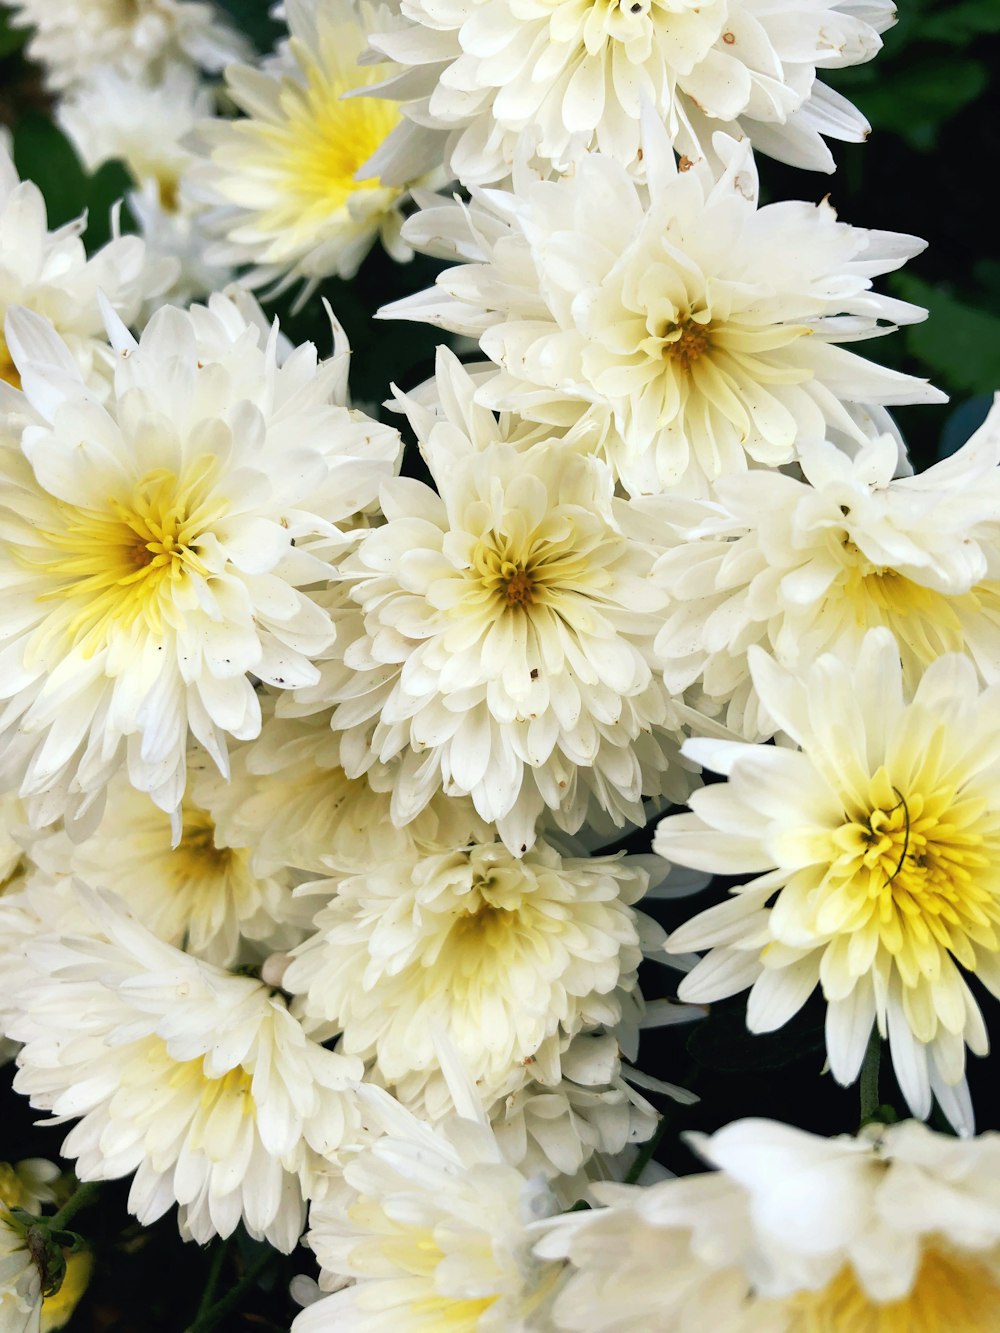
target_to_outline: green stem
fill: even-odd
[[[189,1326],[187,1333],[210,1333],[232,1312],[240,1305],[245,1295],[264,1271],[277,1257],[277,1252],[269,1249],[255,1261],[235,1286],[223,1297],[205,1312],[199,1311],[193,1324]]]
[[[218,1282],[229,1247],[231,1236],[217,1245],[213,1252],[209,1271],[206,1283],[195,1317],[196,1322],[204,1317],[210,1309],[213,1303]]]
[[[650,1161],[665,1134],[667,1127],[667,1116],[662,1115],[652,1135],[641,1147],[630,1169],[625,1178],[625,1184],[637,1184],[646,1166]]]
[[[863,1126],[873,1118],[880,1104],[879,1079],[881,1052],[881,1040],[877,1028],[873,1028],[860,1076],[860,1097],[861,1125]]]
[[[97,1194],[100,1187],[97,1182],[89,1182],[80,1185],[57,1213],[53,1216],[44,1220],[50,1230],[56,1231],[65,1229],[68,1222],[83,1208],[93,1201]]]

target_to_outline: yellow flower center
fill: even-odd
[[[903,1300],[876,1305],[858,1282],[851,1267],[845,1267],[828,1286],[817,1292],[800,1293],[787,1303],[792,1317],[786,1333],[993,1333],[997,1325],[997,1312],[1000,1307],[1000,1284],[994,1271],[974,1255],[935,1245],[926,1249],[911,1292]]]
[[[19,373],[11,357],[9,349],[1,333],[0,336],[0,379],[17,389],[21,389],[21,381]]]
[[[66,646],[80,647],[87,658],[105,646],[113,629],[127,629],[139,621],[149,634],[160,637],[172,619],[171,604],[178,594],[187,591],[192,577],[209,578],[211,574],[202,557],[201,544],[209,529],[226,513],[226,503],[213,496],[214,460],[202,457],[182,480],[166,470],[155,471],[138,480],[127,497],[110,497],[102,510],[55,502],[57,526],[41,533],[47,553],[41,557],[38,546],[23,546],[19,554],[23,564],[36,569],[56,585],[38,594],[38,601],[54,601],[60,609],[43,624],[31,647],[41,653],[55,636]]]
[[[672,361],[684,372],[689,372],[692,365],[711,349],[710,333],[711,325],[707,319],[701,322],[694,318],[690,318],[679,323],[667,323],[662,334],[661,356]]]
[[[0,1206],[6,1209],[21,1208],[28,1208],[34,1197],[28,1189],[15,1169],[8,1163],[0,1163]]]
[[[285,118],[283,124],[248,123],[248,129],[261,137],[281,178],[283,201],[274,208],[268,222],[276,224],[285,215],[291,225],[313,222],[343,208],[353,193],[381,188],[378,178],[356,181],[355,174],[401,120],[397,102],[369,97],[344,98],[352,89],[377,81],[373,72],[327,53],[327,59],[317,59],[295,40],[291,45],[307,79],[304,84],[288,79],[282,87],[281,108]]]
[[[214,822],[207,812],[185,801],[183,808],[182,834],[179,844],[169,853],[168,868],[175,876],[179,886],[187,887],[190,880],[200,880],[225,874],[237,853],[233,848],[216,846],[215,838],[216,830]]]
[[[993,868],[1000,864],[1000,817],[991,813],[984,798],[958,791],[944,764],[942,777],[932,771],[935,748],[942,740],[932,732],[926,739],[931,762],[915,779],[895,785],[885,765],[879,768],[848,814],[848,820],[832,834],[834,849],[830,875],[832,892],[845,894],[840,932],[877,931],[881,945],[893,955],[906,986],[940,974],[940,949],[951,951],[966,967],[975,968],[974,942],[995,950],[1000,944],[1000,900]]]
[[[593,570],[585,552],[577,550],[578,536],[569,524],[559,523],[557,533],[538,532],[516,536],[489,531],[476,543],[472,558],[471,577],[482,591],[478,594],[499,613],[529,611],[532,607],[551,605],[561,591],[578,590],[601,581],[600,570]]]
[[[126,1066],[122,1079],[124,1087],[135,1086],[169,1088],[174,1095],[176,1108],[183,1105],[191,1119],[187,1142],[192,1150],[204,1150],[212,1160],[224,1160],[232,1148],[232,1129],[234,1118],[254,1117],[256,1108],[252,1092],[252,1074],[239,1064],[219,1078],[205,1074],[204,1059],[177,1060],[170,1056],[166,1045],[159,1037],[149,1037],[133,1062]],[[135,1111],[137,1121],[153,1123],[162,1112],[162,1099],[153,1098],[145,1109]]]

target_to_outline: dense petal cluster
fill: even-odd
[[[567,1257],[573,1267],[555,1303],[555,1326],[578,1333],[693,1333],[706,1327],[736,1333],[989,1333],[1000,1288],[1000,1215],[994,1202],[1000,1164],[1000,1142],[995,1134],[965,1143],[933,1132],[915,1122],[870,1127],[858,1137],[821,1138],[773,1121],[737,1121],[710,1137],[695,1136],[695,1146],[719,1173],[666,1181],[644,1189],[600,1184],[592,1191],[605,1207],[557,1218],[535,1251],[544,1258]]]
[[[878,34],[893,23],[896,13],[886,0],[860,6],[844,0],[797,0],[777,7],[762,0],[598,0],[402,0],[405,27],[375,36],[371,45],[406,68],[404,77],[386,79],[386,94],[405,90],[410,124],[398,151],[419,152],[429,130],[448,134],[443,149],[455,175],[468,185],[503,181],[518,158],[532,158],[541,172],[570,172],[589,151],[603,151],[630,170],[641,172],[640,118],[644,104],[662,121],[677,152],[693,159],[704,155],[717,128],[749,135],[757,149],[796,165],[832,172],[835,163],[821,136],[857,141],[868,133],[867,121],[844,98],[816,81],[817,68],[839,68],[869,60],[881,47]]]
[[[994,682],[1000,673],[1000,409],[996,408],[982,429],[953,456],[914,476],[896,476],[899,446],[891,436],[878,436],[851,457],[832,446],[799,444],[800,478],[768,470],[719,479],[707,501],[650,500],[646,509],[651,521],[672,525],[677,544],[659,559],[654,576],[675,603],[658,631],[656,646],[669,687],[677,693],[697,686],[713,711],[726,706],[725,724],[753,740],[774,730],[755,699],[747,664],[748,645],[759,642],[788,667],[808,664],[826,650],[855,654],[866,631],[881,625],[893,632],[910,689],[933,659],[947,652],[967,652],[986,681]]]
[[[99,407],[64,343],[42,319],[21,310],[8,318],[8,332],[32,420],[0,453],[4,492],[0,517],[4,652],[1,725],[4,782],[18,783],[40,823],[95,806],[113,774],[126,764],[132,784],[168,812],[178,811],[184,790],[186,744],[191,733],[225,772],[226,735],[247,740],[260,730],[260,707],[248,672],[280,689],[310,683],[319,675],[309,659],[330,644],[334,630],[326,612],[302,587],[327,578],[329,563],[308,547],[343,544],[340,526],[373,497],[397,454],[398,435],[343,406],[347,351],[321,365],[308,344],[279,363],[278,344],[222,297],[191,314],[165,307],[151,320],[138,344],[117,321],[109,324],[116,359],[113,396]]]
[[[656,127],[646,125],[647,185],[634,182],[616,158],[596,153],[585,157],[572,176],[552,181],[518,180],[516,193],[473,189],[473,203],[431,205],[403,229],[417,247],[467,262],[438,276],[436,288],[387,306],[382,314],[421,320],[477,338],[499,373],[481,384],[479,401],[562,426],[593,416],[595,444],[631,495],[697,487],[756,464],[774,468],[797,459],[799,440],[821,439],[834,428],[859,445],[866,438],[847,405],[938,401],[942,396],[923,382],[872,363],[841,346],[925,317],[924,310],[872,291],[872,278],[893,269],[924,246],[913,237],[840,224],[831,205],[781,202],[759,207],[756,177],[747,145],[716,139],[727,166],[717,177],[705,162],[681,170]]]
[[[20,1011],[9,1030],[23,1044],[15,1086],[37,1106],[62,1119],[81,1118],[62,1146],[82,1180],[112,1179],[134,1174],[128,1208],[146,1225],[179,1203],[181,1233],[203,1244],[215,1235],[229,1236],[241,1220],[249,1232],[287,1252],[296,1244],[304,1222],[304,1203],[328,1156],[361,1128],[353,1088],[362,1073],[360,1061],[328,1051],[307,1038],[280,998],[258,980],[226,973],[159,941],[124,912],[112,897],[87,896],[86,904],[95,928],[92,934],[42,938],[27,946],[30,974],[18,998]]]
[[[856,1079],[874,1025],[889,1044],[899,1084],[914,1114],[927,1117],[933,1095],[958,1129],[971,1133],[972,1111],[964,1076],[965,1046],[985,1055],[988,1040],[979,1007],[964,973],[973,973],[993,994],[1000,994],[1000,815],[996,804],[1000,703],[996,686],[981,690],[972,661],[953,653],[931,663],[912,694],[904,689],[899,653],[888,630],[871,630],[852,663],[829,654],[792,674],[757,649],[751,650],[751,672],[760,701],[795,748],[709,740],[688,741],[686,751],[730,780],[694,793],[691,814],[669,816],[658,827],[654,846],[673,861],[731,875],[754,874],[729,900],[696,916],[671,934],[668,950],[712,949],[681,983],[680,997],[693,1001],[716,999],[751,986],[746,1020],[753,1031],[781,1028],[819,985],[827,1002],[826,1040],[831,1069],[842,1084]]]
[[[374,242],[379,238],[396,259],[408,258],[411,252],[399,237],[405,191],[361,170],[399,120],[399,110],[392,102],[356,96],[377,80],[372,70],[357,63],[373,23],[388,21],[388,11],[362,0],[288,0],[289,41],[263,70],[239,64],[226,69],[227,90],[246,118],[207,121],[201,126],[200,165],[188,174],[189,185],[213,211],[205,223],[220,238],[210,254],[221,263],[254,265],[246,280],[255,286],[271,284],[277,290],[303,279],[309,292],[325,276],[352,277]],[[425,173],[414,169],[409,182]]]

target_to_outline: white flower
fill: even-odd
[[[668,497],[651,498],[643,507],[650,521],[673,525],[676,545],[659,560],[654,576],[675,603],[655,639],[668,687],[678,693],[698,683],[715,706],[728,703],[727,725],[754,740],[773,731],[753,695],[745,656],[750,642],[760,642],[789,668],[812,661],[825,650],[855,653],[867,629],[882,625],[894,632],[910,689],[933,659],[945,652],[967,652],[987,682],[1000,678],[997,626],[1000,604],[1000,409],[996,409],[984,428],[957,453],[916,476],[896,477],[898,446],[891,436],[876,437],[852,458],[830,445],[798,443],[803,479],[763,470],[717,480],[711,501],[678,502]]]
[[[456,1115],[435,1131],[386,1099],[371,1104],[387,1132],[345,1165],[342,1179],[311,1207],[308,1240],[322,1267],[320,1286],[341,1286],[350,1277],[355,1283],[309,1306],[294,1320],[294,1333],[324,1333],[334,1329],[357,1333],[542,1333],[550,1327],[546,1314],[562,1266],[540,1262],[531,1256],[532,1224],[558,1207],[544,1183],[532,1182],[505,1161],[493,1135],[483,1121]]]
[[[397,260],[409,258],[413,252],[399,238],[405,190],[372,177],[356,180],[359,170],[398,122],[400,113],[394,102],[346,95],[372,84],[378,75],[356,62],[366,44],[366,34],[378,14],[385,23],[387,14],[367,0],[295,0],[287,7],[291,37],[277,59],[260,69],[235,65],[226,70],[227,92],[247,118],[205,121],[200,132],[201,161],[188,175],[192,193],[214,208],[205,224],[219,240],[207,257],[223,264],[254,264],[245,281],[253,285],[275,284],[274,291],[306,279],[304,297],[324,276],[352,277],[377,238]],[[427,166],[414,170],[412,179],[426,172]]]
[[[745,470],[749,460],[772,468],[795,460],[799,439],[823,439],[832,427],[861,444],[867,437],[846,405],[941,401],[942,395],[922,381],[876,365],[838,345],[890,331],[888,324],[922,320],[926,311],[871,291],[872,277],[895,268],[924,247],[917,238],[839,224],[830,203],[779,202],[758,209],[756,178],[747,146],[716,137],[728,167],[717,180],[704,163],[680,171],[658,128],[647,123],[644,143],[649,185],[638,185],[611,156],[589,154],[571,177],[552,181],[515,180],[515,193],[473,189],[473,205],[447,204],[414,215],[403,231],[419,249],[472,261],[439,274],[435,288],[386,306],[381,315],[423,320],[479,339],[483,350],[501,372],[481,384],[479,402],[565,427],[585,415],[594,418],[595,443],[630,494],[654,493],[682,484],[704,490],[705,480]]]
[[[0,1203],[0,1328],[5,1333],[39,1333],[42,1306],[41,1275],[29,1250],[23,1229],[4,1206]]]
[[[303,996],[305,1017],[341,1033],[340,1049],[375,1061],[378,1074],[408,1104],[439,1065],[435,1048],[442,1035],[457,1053],[487,1105],[500,1095],[511,1072],[543,1058],[542,1046],[557,1038],[549,1057],[558,1076],[558,1052],[578,1031],[616,1027],[627,1004],[636,1004],[637,969],[642,957],[640,925],[652,936],[656,928],[630,907],[646,891],[646,873],[620,857],[566,858],[541,839],[519,859],[498,842],[413,854],[345,879],[308,886],[310,892],[336,892],[315,916],[316,933],[298,948],[282,979],[283,989]]]
[[[398,830],[390,819],[392,769],[378,765],[366,775],[350,779],[339,764],[340,740],[330,729],[330,710],[299,717],[276,717],[268,710],[269,700],[262,700],[266,713],[260,737],[234,748],[231,757],[231,783],[214,785],[215,809],[224,816],[227,838],[252,846],[254,867],[262,874],[287,866],[324,875],[332,871],[360,873],[419,847],[462,844],[490,837],[489,829],[467,798],[451,798],[438,793],[415,821]]]
[[[98,295],[102,294],[127,325],[133,323],[144,301],[161,295],[175,276],[174,263],[149,259],[141,239],[116,236],[88,260],[81,236],[86,224],[85,215],[51,233],[48,229],[45,203],[39,188],[31,181],[20,182],[7,149],[0,142],[0,381],[20,388],[20,378],[2,331],[3,318],[12,306],[26,306],[51,321],[95,389],[113,362],[107,347]]]
[[[253,840],[235,841],[226,819],[218,820],[219,807],[234,805],[247,798],[247,787],[238,774],[228,783],[208,766],[207,756],[198,752],[188,757],[189,783],[181,808],[180,838],[174,846],[170,817],[118,775],[110,784],[107,810],[97,830],[82,843],[75,843],[60,829],[30,843],[31,857],[44,875],[72,876],[95,888],[110,889],[126,902],[134,915],[159,938],[222,967],[257,961],[274,950],[288,949],[304,937],[311,923],[310,914],[293,898],[291,875],[282,869],[265,875],[255,870]]]
[[[57,0],[12,0],[11,25],[34,29],[27,49],[29,57],[44,68],[48,87],[58,91],[95,76],[103,66],[112,66],[133,75],[152,73],[160,76],[173,61],[190,61],[214,72],[234,58],[246,58],[249,52],[248,42],[223,19],[217,5],[179,0]]]
[[[260,708],[248,672],[280,689],[310,683],[319,675],[309,659],[332,641],[333,625],[314,598],[298,589],[328,577],[330,565],[318,554],[345,541],[337,525],[371,500],[397,454],[398,434],[343,406],[348,352],[342,339],[333,360],[318,365],[314,347],[303,345],[279,365],[277,332],[268,337],[231,302],[216,296],[207,309],[158,311],[137,344],[117,321],[110,324],[117,359],[113,396],[106,408],[97,404],[64,345],[43,321],[21,310],[8,317],[8,334],[33,417],[16,446],[0,449],[3,604],[0,623],[5,641],[0,720],[4,783],[19,784],[38,824],[98,807],[106,783],[120,767],[168,813],[178,810],[185,786],[185,753],[189,731],[225,772],[226,735],[248,740],[260,730]]]
[[[147,1225],[179,1202],[181,1233],[203,1244],[215,1235],[230,1235],[242,1218],[249,1232],[288,1253],[302,1232],[304,1201],[327,1157],[360,1128],[353,1086],[363,1072],[359,1061],[327,1051],[306,1037],[281,1000],[259,981],[229,974],[162,943],[116,906],[113,897],[87,893],[84,901],[94,922],[94,934],[37,940],[26,948],[33,976],[22,989],[12,1035],[24,1043],[14,1086],[36,1106],[62,1118],[82,1117],[62,1146],[82,1180],[112,1179],[134,1174],[128,1209]]]
[[[751,988],[747,1013],[750,1031],[774,1031],[796,1013],[818,984],[827,1002],[826,1042],[832,1073],[844,1085],[856,1079],[874,1023],[888,1041],[899,1085],[914,1115],[929,1116],[932,1093],[956,1128],[971,1133],[972,1111],[964,1078],[965,1046],[982,1055],[989,1045],[980,1010],[963,973],[973,973],[990,992],[1000,995],[1000,814],[995,797],[1000,739],[1000,701],[996,685],[981,692],[968,657],[949,653],[930,664],[911,697],[904,690],[898,649],[889,631],[876,629],[847,661],[828,654],[793,675],[752,647],[749,667],[762,705],[798,749],[709,740],[689,741],[684,751],[730,779],[692,796],[692,813],[668,817],[658,827],[653,847],[672,861],[730,875],[756,874],[727,901],[697,916],[670,935],[670,950],[712,949],[679,986],[680,998],[700,1003]]]
[[[850,103],[816,80],[817,68],[837,68],[870,60],[882,46],[878,35],[896,19],[891,3],[881,0],[861,6],[849,0],[793,0],[779,7],[760,0],[530,0],[403,0],[404,29],[375,36],[371,45],[405,67],[404,75],[386,79],[386,92],[414,99],[404,109],[412,120],[398,149],[419,143],[429,129],[448,132],[447,155],[453,173],[466,185],[503,180],[518,157],[532,156],[540,171],[570,171],[587,152],[601,150],[637,174],[642,172],[639,121],[644,101],[664,125],[677,152],[696,159],[709,149],[713,129],[749,134],[754,147],[792,164],[832,172],[835,163],[821,136],[857,141],[867,136],[868,124]]]
[[[965,1142],[934,1133],[915,1122],[869,1127],[857,1138],[824,1139],[776,1122],[749,1120],[729,1125],[711,1137],[691,1136],[694,1145],[720,1172],[659,1183],[648,1187],[594,1186],[593,1194],[608,1206],[555,1219],[536,1251],[544,1258],[568,1257],[574,1269],[557,1297],[555,1319],[559,1328],[587,1333],[691,1333],[710,1328],[715,1333],[992,1333],[1000,1287],[1000,1212],[995,1201],[1000,1175],[1000,1140],[996,1134]]]
[[[412,414],[430,470],[440,494],[413,480],[395,479],[381,489],[387,523],[364,534],[343,567],[346,594],[338,616],[337,659],[327,664],[320,687],[296,692],[301,706],[337,701],[331,725],[343,733],[342,762],[350,775],[395,760],[392,821],[404,825],[442,788],[450,795],[471,795],[480,817],[495,824],[512,851],[531,846],[537,817],[546,806],[564,829],[576,831],[593,805],[617,822],[645,822],[641,796],[685,791],[685,774],[673,765],[679,724],[648,663],[660,596],[648,580],[655,548],[630,538],[628,505],[613,498],[610,473],[600,463],[543,443],[522,454],[505,443],[490,443],[494,419],[459,397],[446,420],[434,421],[421,408]]]

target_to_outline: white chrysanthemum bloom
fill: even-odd
[[[330,710],[299,717],[277,717],[267,712],[259,738],[234,748],[231,757],[231,783],[215,785],[215,810],[224,820],[228,838],[252,847],[254,867],[262,874],[286,866],[327,876],[331,871],[360,873],[419,847],[454,846],[489,838],[490,830],[467,798],[451,798],[438,793],[415,821],[399,829],[390,820],[393,771],[383,765],[357,778],[349,778],[340,765],[340,738],[330,729]]]
[[[28,45],[28,56],[44,68],[47,86],[60,92],[82,81],[101,76],[103,67],[112,66],[134,76],[146,73],[160,77],[173,61],[189,61],[215,72],[231,60],[249,57],[250,49],[246,39],[225,20],[218,5],[177,0],[58,0],[12,0],[12,25],[34,29]]]
[[[380,99],[346,96],[375,82],[377,73],[357,64],[373,22],[387,22],[388,11],[365,0],[292,0],[287,9],[291,37],[276,59],[262,68],[235,65],[226,70],[227,91],[246,118],[204,121],[199,134],[200,161],[187,177],[193,194],[214,208],[205,224],[218,239],[208,257],[223,264],[254,265],[245,280],[255,286],[274,284],[275,292],[304,279],[303,299],[324,276],[352,277],[377,238],[396,259],[408,259],[413,253],[400,237],[405,188],[382,183],[377,175],[358,180],[359,171],[400,119],[397,105]],[[414,167],[411,180],[422,176],[430,167]]]
[[[717,179],[703,162],[680,171],[659,127],[646,121],[644,142],[649,185],[639,185],[612,156],[589,154],[571,177],[552,181],[516,180],[516,192],[473,190],[473,203],[431,206],[408,221],[403,233],[420,249],[468,262],[439,274],[436,287],[386,306],[380,314],[424,321],[477,338],[500,373],[481,383],[479,402],[565,427],[585,414],[595,418],[595,444],[630,494],[655,493],[684,484],[692,488],[755,462],[772,468],[795,460],[799,439],[823,439],[833,427],[861,445],[867,438],[848,405],[941,401],[943,396],[921,380],[878,366],[841,346],[923,318],[925,310],[873,292],[872,279],[922,250],[925,243],[907,235],[861,229],[838,222],[830,203],[781,202],[758,208],[756,176],[748,145],[715,138],[727,167]],[[599,428],[601,415],[611,418],[614,429]]]
[[[112,399],[100,407],[52,327],[24,310],[9,315],[7,328],[32,418],[19,444],[0,453],[4,485],[0,566],[6,590],[0,620],[5,640],[0,727],[5,785],[19,784],[38,824],[98,807],[108,780],[126,764],[130,782],[168,812],[178,811],[185,787],[185,752],[190,732],[225,772],[227,735],[248,740],[260,731],[260,708],[249,673],[281,689],[312,683],[319,675],[309,659],[330,644],[334,631],[327,613],[301,588],[329,577],[326,553],[347,540],[338,526],[376,495],[380,480],[392,472],[398,433],[344,407],[348,350],[341,334],[334,359],[320,364],[310,343],[280,361],[276,330],[268,337],[227,298],[214,297],[207,309],[158,311],[137,344],[118,322],[108,318],[117,361]]]
[[[23,1043],[15,1087],[38,1107],[62,1119],[82,1117],[62,1146],[82,1180],[116,1179],[135,1173],[128,1207],[144,1225],[153,1222],[177,1202],[182,1235],[200,1242],[231,1234],[241,1220],[252,1235],[288,1253],[299,1239],[304,1219],[304,1202],[329,1155],[360,1130],[355,1085],[363,1072],[360,1061],[328,1051],[307,1038],[280,998],[258,980],[227,973],[162,943],[123,911],[119,900],[80,890],[94,921],[95,934],[42,938],[26,947],[32,975],[18,997],[20,1011],[10,1030]]]
[[[247,797],[247,787],[237,772],[230,782],[222,779],[201,753],[188,757],[190,778],[180,812],[180,838],[175,844],[171,818],[119,775],[110,784],[106,812],[97,830],[81,843],[75,843],[60,829],[30,842],[31,857],[43,876],[72,876],[95,888],[110,889],[126,902],[132,914],[161,940],[225,968],[259,960],[275,950],[286,950],[304,938],[311,926],[311,913],[293,897],[292,875],[280,868],[266,875],[256,870],[253,841],[234,840],[226,819],[217,819],[218,811]]]
[[[294,1320],[293,1333],[444,1333],[544,1333],[550,1326],[547,1314],[563,1265],[538,1261],[530,1254],[535,1222],[558,1210],[557,1202],[543,1182],[532,1181],[505,1160],[489,1127],[471,1103],[435,1130],[386,1098],[374,1101],[375,1089],[364,1089],[385,1133],[344,1165],[343,1173],[311,1207],[308,1240],[321,1266],[320,1286],[337,1291],[309,1306]]]
[[[21,182],[6,147],[0,142],[0,381],[20,388],[20,378],[3,333],[3,320],[10,307],[24,306],[47,318],[65,341],[84,374],[96,389],[100,377],[108,375],[111,363],[98,296],[102,295],[127,324],[133,323],[145,301],[162,295],[176,275],[174,262],[150,259],[139,237],[117,235],[89,259],[81,237],[87,221],[84,216],[50,233],[44,199],[38,187],[31,181]]]
[[[301,707],[337,702],[331,725],[343,733],[342,762],[350,775],[396,761],[391,814],[396,824],[408,823],[442,787],[448,795],[471,795],[481,818],[496,823],[507,846],[522,852],[534,842],[536,820],[546,806],[568,832],[579,828],[592,805],[617,822],[646,823],[641,798],[665,791],[683,799],[687,776],[675,762],[679,721],[648,663],[662,598],[648,580],[656,548],[631,538],[628,505],[614,498],[610,472],[597,461],[543,443],[526,452],[491,440],[492,416],[459,399],[443,421],[416,407],[410,416],[439,491],[401,477],[382,486],[385,524],[366,533],[342,566],[345,581],[335,651],[318,687],[296,692]]]
[[[645,514],[663,530],[670,523],[678,544],[659,559],[654,576],[674,601],[655,642],[669,688],[678,693],[697,683],[716,708],[727,704],[726,725],[753,740],[773,732],[753,693],[746,659],[748,644],[758,641],[788,667],[809,663],[826,650],[855,653],[867,629],[885,625],[895,636],[910,689],[931,661],[946,652],[967,652],[987,682],[1000,678],[1000,408],[995,408],[986,425],[957,453],[916,476],[896,477],[898,445],[890,436],[876,437],[852,458],[828,444],[798,443],[803,479],[763,470],[717,480],[711,501],[681,501],[659,496],[644,503]]]
[[[757,874],[727,901],[693,918],[670,936],[668,951],[712,950],[680,983],[680,998],[701,1003],[751,988],[746,1020],[751,1031],[774,1031],[796,1013],[819,984],[827,1003],[826,1042],[832,1073],[844,1085],[856,1079],[874,1023],[889,1041],[896,1076],[914,1115],[929,1116],[932,1092],[956,1128],[971,1133],[972,1111],[964,1078],[965,1046],[982,1055],[989,1045],[979,1007],[962,972],[973,973],[991,993],[1000,995],[1000,814],[995,797],[1000,739],[1000,697],[995,686],[980,691],[974,664],[964,655],[948,654],[931,663],[911,696],[904,690],[899,653],[889,631],[871,630],[849,660],[829,655],[791,674],[757,648],[750,649],[750,669],[760,702],[797,749],[708,740],[688,741],[685,752],[730,779],[694,793],[691,813],[667,817],[658,827],[653,847],[672,861],[727,875]]]
[[[6,1207],[0,1204],[0,1328],[5,1333],[39,1333],[43,1300],[40,1271],[29,1249],[24,1229]]]
[[[647,874],[621,857],[565,857],[541,839],[519,859],[498,842],[414,854],[371,867],[362,874],[308,886],[298,892],[334,892],[315,917],[316,932],[294,951],[294,960],[283,974],[282,988],[302,997],[305,1018],[341,1035],[339,1048],[375,1062],[378,1074],[408,1105],[438,1066],[437,1046],[442,1036],[457,1053],[487,1105],[499,1095],[512,1070],[531,1065],[554,1037],[561,1047],[580,1031],[617,1026],[636,989],[642,946],[640,931],[659,941],[654,923],[631,908],[647,888]]]
[[[502,181],[518,158],[531,157],[540,173],[572,171],[586,153],[600,150],[637,175],[643,171],[640,122],[644,102],[663,124],[677,152],[695,160],[710,150],[713,129],[750,137],[757,149],[797,166],[833,172],[835,162],[821,136],[851,141],[863,140],[870,126],[848,101],[816,80],[817,69],[854,65],[871,59],[882,46],[878,35],[894,22],[895,12],[888,0],[859,5],[850,0],[794,0],[778,7],[761,0],[599,0],[402,0],[405,28],[373,37],[372,46],[405,67],[403,74],[385,80],[385,93],[411,99],[404,109],[409,119],[396,152],[421,151],[429,130],[448,133],[446,153],[453,173],[466,185]]]
[[[776,1122],[749,1120],[729,1125],[711,1137],[692,1136],[694,1144],[719,1173],[665,1181],[648,1187],[596,1186],[592,1192],[607,1206],[558,1218],[536,1250],[546,1259],[569,1258],[573,1268],[555,1302],[557,1327],[579,1333],[696,1333],[709,1328],[718,1333],[993,1333],[1000,1290],[1000,1213],[995,1200],[1000,1176],[1000,1141],[995,1134],[965,1142],[934,1133],[916,1122],[866,1128],[858,1138],[824,1139]]]
[[[200,81],[196,71],[185,65],[174,65],[159,80],[131,77],[112,69],[102,70],[99,78],[78,87],[58,104],[55,115],[90,172],[112,158],[124,162],[137,187],[127,195],[128,208],[137,223],[149,257],[169,259],[176,267],[176,277],[161,295],[161,303],[183,304],[224,288],[234,275],[230,266],[210,263],[204,253],[209,243],[193,206],[182,187],[183,174],[193,161],[191,151],[180,142],[193,131],[196,124],[213,113],[215,101],[212,91]],[[147,319],[155,308],[148,302],[143,314]]]

